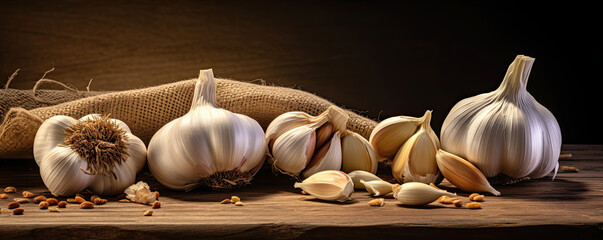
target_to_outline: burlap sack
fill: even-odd
[[[111,114],[111,118],[116,118],[125,122],[136,136],[140,137],[147,144],[157,130],[170,121],[185,114],[190,110],[194,87],[196,79],[191,79],[163,85],[141,89],[107,93],[66,102],[52,106],[41,107],[28,110],[26,104],[20,105],[13,104],[9,107],[22,106],[15,108],[10,108],[0,126],[0,158],[32,158],[33,140],[38,128],[43,121],[55,115],[66,115],[78,118],[91,113]],[[256,120],[265,128],[276,116],[289,111],[303,111],[313,115],[318,115],[328,108],[332,103],[315,95],[299,90],[282,87],[262,85],[224,79],[216,79],[217,89],[217,102],[220,107],[235,112],[244,114]],[[349,115],[348,128],[368,138],[376,122],[348,110]],[[4,90],[3,97],[12,99],[26,96],[19,96],[19,90]],[[74,98],[83,97],[71,95]]]

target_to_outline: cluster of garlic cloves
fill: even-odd
[[[323,113],[315,117],[303,112],[287,112],[277,117],[271,122],[266,131],[266,140],[272,159],[272,164],[274,168],[283,173],[296,177],[307,178],[318,172],[326,170],[342,170],[346,172],[360,169],[373,172],[377,171],[377,160],[376,155],[367,140],[357,133],[347,130],[346,126],[349,116],[341,109],[335,106],[331,106]]]
[[[408,117],[402,116],[389,118],[378,124],[371,134],[370,142],[376,151],[377,155],[384,159],[392,160],[392,175],[401,183],[408,182],[439,183],[442,179],[441,175],[437,167],[435,156],[437,151],[440,147],[439,139],[435,133],[431,128],[430,124],[432,111],[426,111],[425,115],[420,118]]]

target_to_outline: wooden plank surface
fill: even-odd
[[[382,207],[370,207],[366,203],[373,198],[365,191],[356,191],[352,196],[354,200],[344,203],[334,203],[317,200],[311,196],[300,194],[299,190],[292,187],[294,181],[282,175],[275,176],[268,168],[263,168],[250,185],[231,192],[215,192],[205,189],[199,189],[189,193],[172,191],[158,184],[147,170],[140,173],[138,179],[146,181],[161,194],[162,207],[154,210],[154,216],[146,217],[141,214],[151,207],[132,203],[118,203],[115,198],[110,198],[108,203],[88,210],[82,209],[76,204],[70,204],[58,214],[38,209],[36,204],[30,203],[21,205],[26,210],[24,215],[16,216],[6,212],[7,203],[14,197],[20,197],[20,192],[26,190],[50,196],[42,182],[34,160],[28,162],[5,160],[0,161],[0,187],[13,186],[18,188],[18,194],[10,194],[10,199],[0,199],[0,239],[52,236],[70,238],[92,237],[97,238],[141,238],[152,239],[170,237],[239,238],[292,238],[339,237],[365,238],[382,237],[429,237],[444,236],[448,239],[466,239],[470,237],[486,237],[490,239],[506,239],[534,234],[556,238],[580,235],[582,239],[601,239],[603,222],[603,145],[564,145],[562,153],[572,153],[571,158],[561,160],[560,164],[579,168],[579,173],[559,173],[553,182],[550,177],[496,188],[503,193],[501,197],[487,196],[481,210],[460,209],[449,205],[433,203],[423,207],[409,207],[400,204],[390,196],[386,196],[386,204]],[[233,195],[239,196],[246,205],[241,207],[218,202]],[[444,181],[444,187],[465,197],[469,194],[459,191]],[[381,168],[378,173],[387,178],[389,169]]]

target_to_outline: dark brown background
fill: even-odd
[[[16,69],[22,69],[10,87],[30,90],[44,72],[54,66],[56,70],[48,76],[84,89],[92,77],[91,90],[121,90],[155,85],[195,77],[200,69],[212,67],[217,76],[246,81],[260,79],[279,85],[296,87],[319,95],[378,120],[399,114],[419,116],[427,109],[434,110],[432,127],[438,132],[445,116],[453,105],[463,98],[494,90],[500,83],[508,66],[517,54],[525,54],[536,58],[527,90],[554,114],[560,123],[565,143],[601,144],[602,123],[596,115],[601,109],[601,93],[603,89],[603,41],[599,35],[601,19],[596,7],[574,1],[557,5],[505,1],[490,3],[473,2],[393,1],[238,1],[230,2],[169,1],[0,1],[0,68],[1,86]]]

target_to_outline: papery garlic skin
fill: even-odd
[[[456,197],[457,195],[443,190],[439,190],[426,184],[418,182],[409,182],[403,184],[399,187],[393,190],[393,194],[394,198],[406,205],[425,205],[430,203],[436,200],[442,196]]]
[[[350,177],[343,172],[335,170],[327,170],[316,173],[307,178],[302,182],[298,182],[294,184],[294,188],[299,188],[311,195],[317,198],[328,201],[336,201],[343,202],[351,200],[351,195],[354,190],[354,185]]]
[[[442,179],[441,175],[437,167],[435,155],[440,146],[439,140],[430,126],[431,115],[431,111],[427,111],[425,115],[418,131],[404,143],[394,158],[392,166],[392,173],[396,180],[401,183],[408,182],[417,182],[438,184]]]
[[[121,192],[135,181],[136,173],[142,169],[146,162],[146,147],[140,139],[132,134],[126,124],[120,120],[106,118],[96,114],[89,114],[77,120],[68,116],[57,115],[50,118],[42,123],[34,140],[34,158],[39,166],[41,178],[52,194],[58,196],[70,196],[88,189],[95,194],[104,195],[115,195]],[[85,151],[95,151],[100,160],[93,156],[89,159],[79,153],[76,149],[82,150],[86,145],[78,146],[66,143],[70,138],[69,128],[81,126],[77,124],[87,124],[93,122],[106,127],[102,129],[86,129],[87,133],[97,135],[84,135],[79,141],[89,141],[88,147],[97,147]],[[115,164],[111,167],[102,168],[102,165],[89,166],[89,162],[110,161],[105,158],[111,149],[118,143],[124,148],[119,160],[114,163],[106,162],[107,166]],[[103,133],[112,133],[112,131],[121,132],[121,137],[113,142],[103,138]],[[97,145],[93,146],[91,141],[97,141]]]
[[[151,192],[150,188],[148,184],[142,181],[140,181],[135,184],[130,185],[124,192],[126,194],[126,198],[132,202],[134,202],[144,204],[152,204],[157,198],[157,194],[156,196],[155,192]]]
[[[200,75],[195,87],[191,110],[185,115],[170,122],[161,128],[152,138],[149,144],[148,157],[149,167],[153,175],[161,184],[176,190],[191,190],[200,185],[207,186],[217,189],[228,189],[247,184],[259,169],[265,158],[266,143],[261,126],[254,120],[244,115],[234,113],[217,107],[215,98],[216,88],[213,73],[210,69],[200,71]]]
[[[352,180],[356,189],[365,189],[365,187],[362,182],[365,182],[377,180],[384,181],[373,173],[362,170],[356,170],[347,174]]]
[[[560,128],[553,114],[536,101],[526,90],[527,81],[535,58],[519,55],[509,67],[502,83],[498,89],[492,92],[479,95],[462,100],[453,107],[443,123],[441,134],[443,149],[469,161],[482,171],[486,177],[493,177],[501,173],[514,178],[528,177],[533,178],[540,178],[546,176],[558,167],[558,161],[562,141]]]

